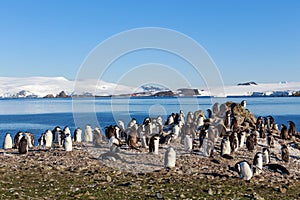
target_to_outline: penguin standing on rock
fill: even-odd
[[[11,133],[6,133],[3,146],[4,149],[11,149],[12,147],[12,138],[10,134]]]
[[[236,132],[232,132],[230,136],[229,137],[231,149],[232,152],[236,152],[238,149],[238,139],[237,134]]]
[[[23,136],[20,141],[19,143],[19,147],[18,147],[20,155],[21,154],[26,154],[28,151],[28,143],[26,137]]]
[[[72,151],[72,141],[71,136],[68,132],[65,136],[64,143],[64,147],[65,151]]]
[[[289,138],[288,130],[286,126],[283,124],[281,124],[281,131],[280,135],[281,139],[286,140]]]
[[[23,133],[21,132],[19,132],[15,135],[14,140],[14,148],[19,148],[19,144],[22,137],[23,137]]]
[[[263,148],[262,150],[263,158],[263,162],[265,165],[270,163],[270,150],[267,148]]]
[[[74,141],[77,142],[82,142],[82,132],[81,128],[77,128],[74,132]]]
[[[150,139],[149,144],[149,153],[159,154],[158,153],[159,145],[159,141],[160,137],[159,134],[155,134],[157,135],[153,135]]]
[[[285,162],[289,162],[289,151],[287,145],[284,143],[283,143],[281,148],[281,152],[282,160]]]
[[[190,135],[186,135],[184,139],[184,145],[185,151],[191,151],[193,148],[193,140]]]
[[[269,132],[267,138],[267,143],[270,148],[274,148],[274,137],[271,132]]]
[[[24,134],[26,138],[28,143],[28,147],[30,148],[34,147],[34,135],[32,133],[26,132]]]
[[[240,178],[248,181],[252,178],[253,174],[250,164],[246,161],[241,161],[237,163],[236,162],[235,168],[239,174],[239,176]]]
[[[255,147],[255,146],[257,143],[257,137],[255,133],[251,133],[250,136],[247,137],[246,142],[246,146],[249,151],[253,151]]]
[[[231,148],[230,141],[228,137],[229,136],[224,136],[221,143],[221,156],[225,158],[232,159],[234,158],[231,155],[230,157],[231,152]]]
[[[176,153],[174,149],[170,146],[169,146],[165,153],[165,155],[164,164],[165,168],[174,168],[176,164]]]
[[[257,175],[261,173],[262,172],[263,164],[263,154],[260,152],[256,153],[256,154],[253,161],[253,166],[254,168],[253,173]]]
[[[53,135],[51,130],[47,130],[47,132],[45,134],[45,147],[52,147]]]
[[[296,131],[296,126],[294,122],[292,121],[288,121],[289,123],[288,133],[290,137],[293,141],[295,141]]]
[[[90,125],[86,125],[86,126],[84,134],[84,142],[91,142],[89,143],[93,142],[93,135],[92,131],[93,131]]]

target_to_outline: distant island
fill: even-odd
[[[181,88],[174,90],[160,86],[156,84],[149,84],[136,88],[103,81],[97,81],[97,85],[95,86],[95,81],[89,80],[81,80],[77,82],[81,83],[76,86],[75,81],[71,81],[63,77],[34,77],[22,78],[0,77],[0,98],[68,98],[103,97],[122,97],[127,96],[131,97],[148,96],[158,97],[169,96],[190,97],[188,96],[205,97],[286,97],[300,96],[300,82],[288,82],[284,81],[277,83],[257,83],[253,81],[241,83],[231,86],[204,88]],[[77,88],[73,89],[75,85]]]

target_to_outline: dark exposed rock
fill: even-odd
[[[256,82],[252,81],[251,82],[241,83],[238,84],[238,86],[247,86],[254,85],[258,85]]]
[[[69,96],[64,92],[66,91],[62,91],[55,97],[58,98],[66,98],[71,97]]]
[[[49,94],[43,97],[44,98],[55,98],[53,94]]]
[[[156,93],[152,96],[174,96],[175,94],[171,91],[164,91]]]

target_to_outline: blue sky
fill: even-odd
[[[30,0],[25,1],[17,0],[0,0],[0,76],[15,76],[19,77],[36,76],[63,76],[69,79],[75,79],[78,69],[90,51],[107,38],[120,32],[135,28],[146,27],[160,27],[172,29],[187,35],[195,40],[206,49],[218,67],[226,85],[236,84],[245,81],[269,82],[290,81],[299,81],[300,67],[300,1],[295,0],[279,1],[274,0],[256,1],[235,1],[231,0],[223,1],[206,1],[198,0],[192,1],[126,0],[95,1],[91,0],[82,1],[52,0],[36,1]],[[203,83],[192,76],[193,71],[187,66],[172,57],[156,52],[143,52],[136,55],[130,59],[125,59],[114,70],[118,71],[118,67],[125,66],[127,70],[139,63],[157,62],[166,63],[179,70],[183,68],[186,74],[195,85]],[[108,81],[115,81],[117,77],[107,76],[103,78]]]

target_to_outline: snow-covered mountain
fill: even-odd
[[[300,89],[300,82],[282,82],[278,83],[272,83],[252,84],[254,83],[248,84],[241,84],[233,86],[224,86],[224,90],[223,88],[211,88],[211,90],[205,90],[201,92],[200,91],[201,95],[208,96],[214,96],[218,97],[223,96],[273,96],[292,96],[299,93]]]
[[[70,96],[99,96],[122,95],[130,95],[134,94],[147,95],[154,95],[158,92],[165,92],[169,89],[156,85],[146,85],[136,88],[103,81],[93,80],[88,80],[72,81],[62,77],[30,77],[24,78],[0,77],[0,98],[23,98],[27,97],[36,98],[56,96],[63,91]],[[217,97],[234,96],[291,96],[300,94],[300,82],[279,82],[281,83],[269,84],[241,84],[234,86],[227,86],[216,88],[202,89],[195,93],[195,95],[202,96],[213,96]],[[178,90],[172,92],[176,95],[182,96],[189,95],[190,92],[187,93],[185,88],[184,92]],[[198,89],[189,89],[195,91]]]
[[[34,97],[44,97],[48,95],[51,96],[51,95],[55,96],[63,91],[68,95],[90,95],[101,96],[114,95],[129,94],[136,90],[135,88],[119,85],[102,81],[92,80],[84,80],[75,82],[67,79],[63,77],[28,77],[24,78],[6,77],[0,77],[0,97],[5,98],[11,98]]]

